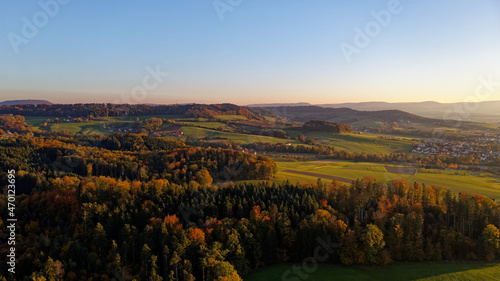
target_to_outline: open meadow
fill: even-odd
[[[324,132],[305,132],[301,130],[297,130],[287,129],[287,133],[293,138],[301,134],[313,139],[318,143],[324,145],[332,146],[339,150],[343,149],[351,152],[360,153],[365,152],[371,154],[409,153],[416,143],[416,141],[412,139],[403,137],[389,137],[381,135],[371,134],[365,133],[361,134],[353,133],[345,133],[339,134]]]
[[[499,177],[486,172],[472,174],[467,171],[443,170],[427,170],[423,173],[421,169],[415,174],[407,174],[408,167],[404,167],[388,170],[400,172],[388,172],[386,164],[378,163],[358,163],[346,161],[304,161],[284,160],[279,158],[275,160],[278,167],[277,179],[287,179],[292,182],[315,182],[320,175],[324,175],[327,180],[329,175],[353,180],[360,179],[366,176],[375,178],[385,182],[396,179],[404,179],[411,183],[416,182],[445,187],[456,193],[465,191],[469,193],[478,194],[498,200],[500,200],[500,179]],[[291,171],[313,173],[315,176],[310,176],[292,172]]]

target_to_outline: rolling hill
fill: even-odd
[[[455,121],[430,118],[417,115],[399,110],[360,111],[349,108],[329,108],[317,106],[282,106],[278,107],[265,107],[269,110],[276,114],[287,118],[294,121],[305,122],[311,120],[316,119],[347,124],[357,127],[365,127],[374,128],[384,126],[394,126],[405,128],[411,128],[415,129],[424,128],[428,129],[445,128],[450,128],[472,130],[498,130],[497,126],[483,124],[472,122],[459,122]]]
[[[35,100],[29,99],[27,100],[11,100],[0,102],[0,106],[3,105],[40,105],[42,104],[46,105],[50,105],[54,104],[50,102],[45,100]]]
[[[75,117],[81,117],[86,118],[90,116],[93,118],[106,117],[131,116],[141,116],[150,115],[154,116],[161,115],[178,115],[188,118],[207,118],[211,119],[218,118],[222,116],[239,116],[245,119],[254,120],[265,120],[264,116],[274,116],[274,114],[268,110],[259,108],[251,109],[236,105],[227,103],[223,104],[196,104],[152,105],[136,104],[138,105],[122,104],[47,104],[40,103],[39,106],[33,106],[34,102],[17,103],[11,100],[8,104],[0,105],[0,114],[11,114],[27,116]]]
[[[399,110],[429,118],[457,120],[486,123],[500,125],[500,111],[497,110],[500,108],[500,101],[488,101],[478,102],[473,104],[464,102],[452,103],[442,103],[431,101],[423,102],[404,102],[400,103],[378,102],[341,103],[331,104],[316,104],[315,106],[330,108],[348,108],[360,111],[371,111],[394,110]],[[283,103],[281,104],[262,104],[248,105],[252,107],[262,107],[267,108],[271,107],[292,106],[310,106],[313,104],[303,103]]]

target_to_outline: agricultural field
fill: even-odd
[[[150,115],[132,116],[133,115],[129,116],[111,117],[109,117],[106,119],[117,121],[135,121],[138,119],[141,121],[154,117],[168,119],[174,120],[179,119],[186,119],[181,115]]]
[[[302,134],[310,138],[315,139],[317,143],[324,145],[332,146],[340,150],[344,149],[350,152],[360,153],[364,152],[372,154],[408,153],[415,147],[416,140],[400,137],[401,138],[388,137],[372,134],[357,134],[353,133],[343,134],[338,134],[323,132],[304,132],[300,130],[290,129],[286,130],[290,137],[294,138],[300,134]]]
[[[100,121],[95,121],[93,122],[71,123],[53,123],[49,125],[48,130],[52,132],[61,131],[68,131],[75,134],[83,133],[88,134],[110,134],[110,132],[102,127],[110,122]]]
[[[217,115],[215,119],[219,121],[243,121],[248,120],[245,116],[237,115],[219,115],[218,117]]]
[[[283,180],[287,179],[293,182],[316,182],[319,176],[324,174],[323,180],[327,182],[331,181],[329,177],[334,176],[353,180],[367,176],[375,178],[384,181],[388,181],[396,179],[404,179],[411,183],[416,182],[445,187],[456,193],[465,191],[470,193],[483,195],[500,201],[500,177],[484,172],[473,174],[466,171],[442,170],[426,170],[425,172],[419,171],[416,174],[408,173],[408,167],[403,167],[389,170],[399,171],[398,173],[388,172],[387,164],[377,163],[359,163],[344,161],[292,161],[279,159],[275,159],[278,169],[277,179]],[[304,175],[299,173],[306,172],[315,175]],[[298,173],[290,171],[297,171]]]
[[[52,117],[42,116],[24,116],[25,120],[25,121],[28,125],[34,129],[40,129],[40,128],[48,119],[52,119]]]
[[[203,128],[187,126],[183,126],[179,129],[184,132],[184,136],[189,137],[197,138],[216,139],[226,139],[234,142],[240,144],[246,144],[256,142],[279,143],[283,143],[290,142],[296,145],[303,144],[297,141],[265,136],[235,133],[228,132],[224,132]]]
[[[182,121],[183,122],[178,122],[179,125],[190,125],[204,128],[211,129],[221,129],[225,130],[234,131],[234,128],[229,127],[227,124],[220,122],[191,122],[193,121],[188,122]]]
[[[333,266],[319,266],[316,271],[309,274],[302,272],[308,275],[306,279],[301,279],[296,275],[289,274],[288,278],[283,278],[284,273],[292,269],[292,265],[282,265],[270,267],[251,274],[245,277],[243,281],[249,281],[300,280],[317,281],[338,280],[383,281],[388,280],[388,275],[393,280],[404,281],[417,280],[421,281],[462,280],[500,280],[500,264],[490,263],[423,263],[421,264],[401,264],[384,267],[355,267]]]

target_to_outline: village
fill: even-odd
[[[441,140],[422,140],[422,143],[412,150],[413,153],[432,155],[446,155],[455,157],[468,156],[477,157],[479,161],[489,161],[500,157],[500,152],[497,150],[491,150],[490,144],[500,142],[500,138],[478,138],[476,142]]]

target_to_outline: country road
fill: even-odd
[[[297,171],[293,170],[284,170],[281,172],[291,173],[309,176],[327,179],[334,180],[338,180],[338,181],[350,184],[355,180],[333,176],[329,176],[321,174],[312,173],[308,172]]]

